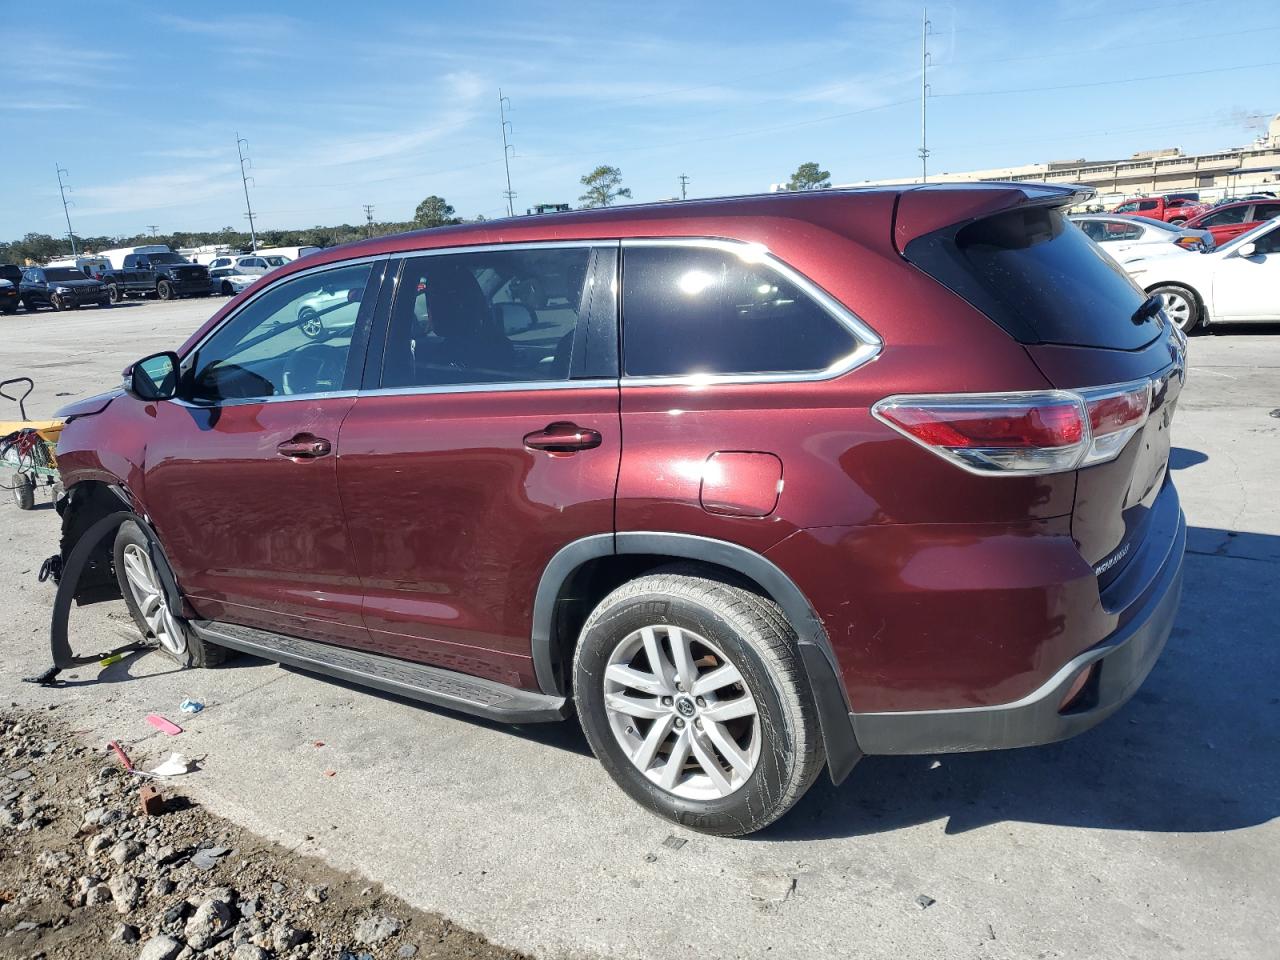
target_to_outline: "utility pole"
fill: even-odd
[[[236,140],[247,210],[246,216],[249,222],[251,234],[252,249],[256,254],[256,232],[249,194],[248,183],[253,178],[247,175],[247,169],[252,167],[251,161],[244,153],[243,147],[247,146],[247,140],[239,137],[237,131]]]
[[[157,235],[158,225],[152,224],[147,227],[150,231],[152,236],[154,237]]]
[[[503,194],[507,201],[508,211],[508,216],[514,216],[514,209],[513,202],[516,195],[512,188],[509,163],[509,159],[514,151],[514,146],[508,142],[508,132],[512,130],[511,122],[505,119],[505,112],[511,108],[510,98],[503,96],[499,87],[499,100],[501,129],[504,149],[504,165],[506,177],[506,190]]]
[[[687,199],[687,186],[690,178],[686,174],[681,174],[679,178],[681,185],[681,201]]]
[[[921,94],[921,142],[919,151],[922,167],[921,183],[927,182],[927,160],[929,153],[927,146],[927,100],[929,93],[929,85],[927,81],[928,69],[930,65],[930,54],[928,50],[928,40],[931,24],[927,16],[927,7],[922,9],[922,33],[921,37],[922,65]]]
[[[370,204],[365,204],[363,207],[366,217],[367,225],[366,236],[371,238],[374,221],[373,215],[374,205]]]
[[[63,179],[64,174],[69,176],[68,171],[55,164],[60,190],[63,205],[68,229],[68,235],[71,247],[71,251],[73,257],[78,255],[75,238],[71,223],[69,216],[69,207],[70,203],[66,197],[66,185]]]

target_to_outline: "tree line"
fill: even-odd
[[[431,195],[418,204],[412,220],[369,224],[344,224],[296,229],[266,229],[257,232],[258,247],[309,246],[328,247],[378,235],[463,223],[452,205],[440,196]],[[140,233],[130,236],[75,236],[77,251],[93,251],[150,244],[166,244],[172,249],[217,245],[246,250],[252,245],[250,232],[227,226],[214,231],[178,231],[152,234]],[[29,232],[19,240],[0,242],[0,263],[41,263],[71,254],[68,237]],[[581,209],[606,208],[618,200],[632,198],[631,189],[622,185],[622,171],[616,166],[601,165],[579,179],[585,191],[578,199]],[[787,190],[822,189],[830,186],[830,174],[815,162],[800,164],[788,183]],[[484,221],[482,214],[475,221]]]

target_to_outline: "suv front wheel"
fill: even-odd
[[[225,659],[226,649],[205,642],[192,630],[187,621],[170,609],[165,589],[153,562],[147,533],[135,521],[125,521],[118,530],[114,546],[114,564],[121,592],[131,615],[143,636],[157,643],[162,652],[184,667],[205,667],[218,665]]]
[[[795,635],[776,604],[744,589],[675,568],[642,577],[615,590],[598,605],[585,624],[574,662],[574,696],[582,725],[593,751],[614,780],[635,800],[662,816],[703,832],[733,837],[759,830],[783,815],[813,783],[824,762],[813,699],[800,664]]]

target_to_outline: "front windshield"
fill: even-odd
[[[142,255],[147,257],[152,264],[184,264],[189,262],[180,255],[172,253],[155,253],[157,254]]]
[[[87,278],[81,271],[71,268],[47,268],[45,271],[46,281],[64,281],[83,280]]]

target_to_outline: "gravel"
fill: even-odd
[[[439,960],[519,960],[522,955],[493,946],[479,936],[382,893],[364,878],[341,874],[312,859],[286,851],[208,813],[181,792],[180,783],[161,783],[166,805],[160,816],[145,816],[137,795],[142,783],[61,728],[55,716],[16,709],[0,712],[0,758],[22,763],[7,773],[0,799],[0,956],[77,960],[307,960],[414,958],[428,955]]]

